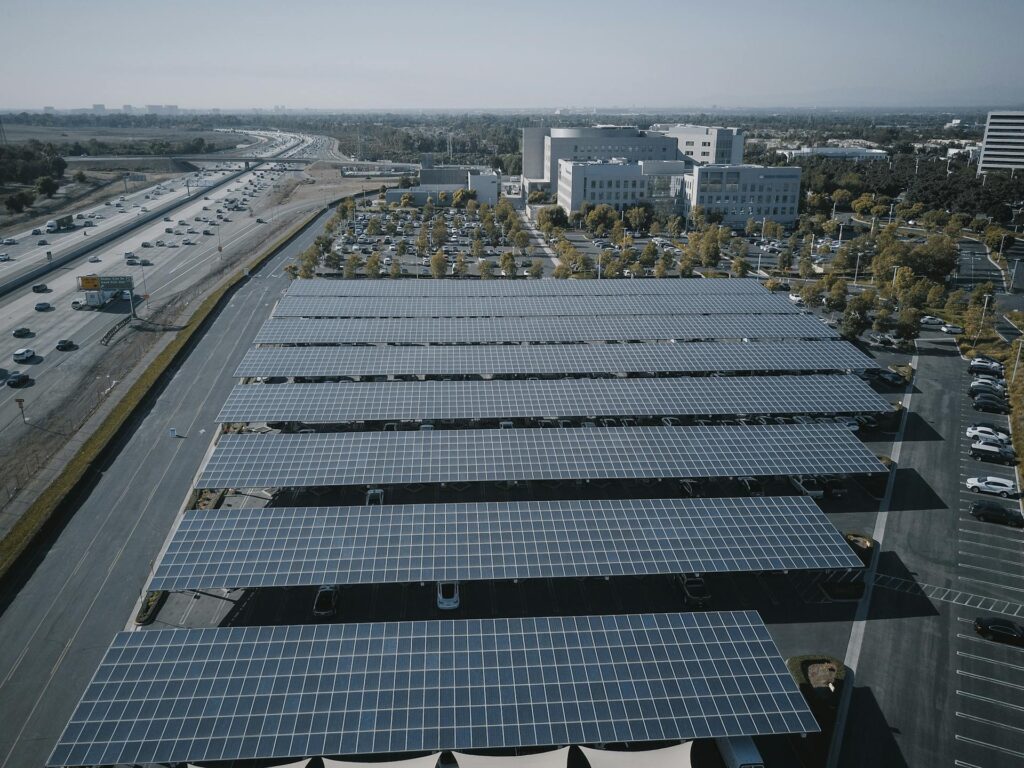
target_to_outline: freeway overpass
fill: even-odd
[[[393,170],[395,174],[415,172],[419,170],[419,165],[412,163],[394,163],[386,161],[368,161],[328,159],[317,157],[302,157],[280,156],[264,157],[256,155],[239,153],[216,153],[218,154],[144,155],[121,155],[67,156],[63,158],[70,166],[79,165],[114,164],[118,163],[131,164],[155,160],[176,161],[192,163],[244,163],[246,170],[251,166],[266,163],[285,164],[310,164],[323,161],[351,168],[380,171],[385,170]]]

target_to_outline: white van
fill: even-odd
[[[722,737],[714,739],[719,751],[727,768],[763,768],[763,761],[756,746],[750,737],[742,736],[726,738]]]

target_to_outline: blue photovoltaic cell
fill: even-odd
[[[366,506],[197,510],[186,513],[160,561],[149,590],[171,590],[455,581],[761,571],[859,569],[862,563],[812,499],[802,496],[792,497],[543,501]]]
[[[615,615],[166,630],[118,633],[49,759],[48,766],[166,763],[330,756],[626,742],[674,741],[729,736],[818,732],[819,728],[760,617],[752,611]]]
[[[852,414],[889,412],[892,406],[860,378],[847,375],[810,375],[802,376],[531,380],[322,383],[236,385],[217,418],[220,423],[292,421],[310,423],[333,423],[381,421],[472,420],[507,418],[550,418],[769,415],[774,414]]]
[[[259,347],[248,350],[235,373],[236,377],[280,376],[488,375],[523,375],[631,373],[778,372],[861,370],[878,367],[875,361],[845,341],[762,341],[753,343],[728,342],[620,344],[510,345],[405,347],[386,346],[374,347]]]
[[[767,426],[540,428],[298,434],[223,434],[196,481],[196,488],[275,488],[349,485],[587,479],[700,478],[755,476],[870,474],[888,470],[842,425],[817,423]]]

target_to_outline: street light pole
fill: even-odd
[[[980,334],[982,330],[989,300],[991,298],[991,294],[985,294],[984,297],[983,313],[979,322],[979,328],[971,348],[975,347],[980,337]]]

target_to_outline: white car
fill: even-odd
[[[35,356],[34,350],[30,348],[23,348],[16,350],[13,354],[13,361],[19,363],[31,361]]]
[[[984,493],[998,495],[1003,498],[1006,498],[1017,493],[1016,487],[1013,481],[1003,478],[991,476],[976,477],[968,478],[966,482],[966,487],[971,491],[975,493]]]
[[[973,424],[967,428],[966,435],[968,438],[986,440],[995,440],[1004,443],[1009,443],[1011,439],[1008,433],[991,425],[985,424]]]
[[[459,582],[438,582],[436,599],[437,607],[442,610],[453,610],[458,608],[460,604]]]
[[[960,326],[951,324],[942,324],[939,329],[943,333],[955,335],[959,335],[964,333],[964,328]]]
[[[790,293],[788,297],[790,301],[799,304],[803,302],[802,298],[799,294],[795,293]]]
[[[940,318],[934,316],[928,315],[924,315],[920,320],[920,324],[924,326],[941,326],[946,324],[945,321]]]

